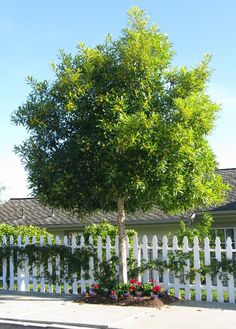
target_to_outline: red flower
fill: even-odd
[[[130,278],[130,283],[133,284],[135,284],[137,282],[136,279],[132,278],[131,280]]]
[[[156,283],[156,280],[152,279],[150,279],[149,282],[152,283]]]
[[[135,292],[135,288],[136,287],[133,286],[129,287],[129,291],[133,292],[134,290]]]
[[[111,295],[116,295],[116,291],[115,290],[111,290]]]
[[[95,289],[99,289],[100,287],[100,285],[98,284],[94,284],[91,286]]]
[[[156,293],[160,292],[161,291],[161,287],[157,285],[158,286],[154,286],[152,289],[153,292]]]
[[[140,287],[142,286],[142,282],[137,282],[137,286]]]

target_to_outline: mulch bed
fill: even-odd
[[[75,301],[77,303],[99,304],[109,305],[124,306],[134,306],[149,307],[160,308],[164,306],[164,305],[168,305],[178,301],[179,299],[170,295],[158,298],[153,299],[149,297],[144,297],[144,299],[134,298],[120,298],[117,300],[112,300],[108,298],[102,296],[96,295],[98,296],[92,296],[88,295],[80,298]]]

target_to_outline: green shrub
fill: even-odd
[[[0,244],[2,241],[2,236],[6,236],[8,243],[10,239],[10,236],[13,236],[14,240],[14,242],[17,242],[17,238],[19,235],[22,236],[22,241],[24,241],[24,237],[28,235],[30,242],[32,241],[32,237],[35,236],[37,241],[39,242],[41,236],[45,237],[44,238],[45,242],[49,236],[53,239],[53,235],[47,232],[45,228],[41,228],[33,226],[26,226],[22,225],[18,226],[14,226],[7,224],[0,224]]]
[[[105,243],[106,241],[107,236],[110,236],[112,245],[115,243],[115,238],[118,234],[118,227],[109,223],[107,219],[103,219],[100,224],[91,224],[86,227],[85,226],[84,233],[85,239],[88,240],[88,237],[91,236],[93,237],[94,245],[95,243],[96,245],[98,236],[102,236],[102,242]],[[126,229],[126,234],[129,238],[132,243],[132,239],[137,233],[135,230],[131,229]]]
[[[213,220],[212,216],[209,213],[205,213],[203,217],[203,221],[192,228],[186,227],[186,224],[182,221],[180,222],[178,232],[177,230],[176,236],[178,237],[179,245],[181,245],[183,241],[185,235],[188,239],[190,245],[193,245],[193,241],[195,236],[197,236],[199,241],[200,245],[203,244],[205,237],[209,237],[211,243],[214,239],[214,232],[212,228]]]

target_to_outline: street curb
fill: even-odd
[[[47,325],[52,326],[52,324],[55,329],[57,325],[60,329],[60,326],[68,327],[81,328],[85,328],[104,329],[119,329],[117,328],[109,328],[109,326],[107,325],[99,325],[83,323],[71,323],[65,322],[45,321],[40,321],[19,319],[9,318],[0,318],[0,324],[5,322],[3,321],[5,321],[20,325],[24,324],[22,323],[28,324],[32,326],[33,325],[40,328],[40,325]]]

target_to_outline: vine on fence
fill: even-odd
[[[13,256],[15,266],[22,268],[27,256],[29,267],[37,266],[37,278],[44,276],[49,282],[54,283],[61,279],[64,282],[72,282],[73,274],[77,273],[78,277],[82,275],[85,280],[89,279],[90,261],[92,256],[94,265],[94,279],[104,286],[111,287],[118,283],[118,278],[116,270],[118,263],[118,257],[113,254],[109,262],[104,259],[98,260],[96,247],[90,245],[77,248],[73,248],[69,246],[59,245],[43,245],[31,244],[21,247],[14,245],[7,245],[3,244],[0,248],[0,259],[8,259]],[[182,280],[189,280],[193,282],[197,273],[199,273],[204,281],[206,273],[213,278],[218,275],[221,280],[228,279],[228,273],[236,277],[236,259],[227,259],[225,255],[222,255],[222,261],[212,259],[210,265],[204,265],[203,252],[200,252],[200,267],[197,269],[193,267],[193,252],[184,253],[182,250],[168,252],[168,260],[157,259],[146,262],[142,261],[140,267],[133,258],[128,259],[129,272],[128,274],[129,278],[138,278],[138,274],[142,274],[147,270],[157,270],[161,275],[167,270],[172,272]],[[55,274],[55,270],[52,274],[48,270],[49,259],[56,269],[56,257],[60,254],[60,279]],[[43,265],[44,270],[43,273],[39,273],[40,265]],[[190,264],[188,270],[185,269],[188,263]]]

